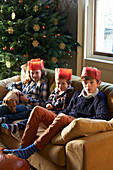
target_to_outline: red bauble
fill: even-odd
[[[45,26],[42,26],[42,29],[45,29]]]
[[[13,51],[15,49],[12,47],[10,47],[10,50]]]
[[[5,51],[7,49],[6,45],[3,49]]]
[[[71,53],[70,49],[69,51],[68,49],[68,53]]]
[[[46,35],[44,35],[43,38],[46,38]]]
[[[49,6],[46,6],[47,9],[49,9]]]
[[[23,3],[23,0],[19,0],[19,3]]]

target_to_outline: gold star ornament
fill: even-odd
[[[32,44],[34,47],[38,47],[39,43],[37,40],[33,40]]]
[[[38,25],[34,25],[33,29],[35,30],[33,31],[39,31],[40,30],[40,26]]]
[[[37,12],[38,10],[38,6],[36,4],[33,9],[34,12]]]
[[[60,43],[60,49],[64,50],[65,48],[65,44],[64,43]]]
[[[9,27],[8,29],[8,33],[11,34],[13,34],[14,30],[13,27]]]
[[[52,57],[51,60],[54,64],[55,63],[58,61],[56,57]]]

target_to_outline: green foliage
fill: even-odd
[[[43,3],[39,0],[2,0],[0,3],[0,33],[1,31],[0,38],[0,70],[1,68],[0,79],[1,79],[15,75],[19,74],[20,70],[20,65],[25,63],[32,58],[42,58],[45,62],[45,67],[53,69],[56,67],[63,67],[63,63],[61,61],[62,58],[69,55],[73,51],[71,47],[79,45],[74,41],[69,33],[64,33],[63,30],[66,20],[67,14],[60,13],[56,11],[56,7],[55,2],[47,0]],[[33,44],[36,42],[38,44]]]

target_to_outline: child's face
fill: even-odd
[[[41,74],[42,74],[41,70],[38,70],[34,71],[30,70],[30,74],[31,78],[34,82],[36,82],[41,78]]]
[[[56,87],[58,87],[60,91],[65,91],[68,87],[69,86],[66,80],[67,79],[60,79],[56,80]]]
[[[89,94],[94,93],[97,88],[97,86],[98,88],[101,82],[100,80],[97,84],[97,82],[96,79],[92,79],[88,80],[82,80],[83,89]]]

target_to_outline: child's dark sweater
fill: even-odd
[[[107,121],[108,117],[108,111],[106,99],[104,95],[99,91],[97,95],[94,97],[89,98],[89,99],[82,96],[82,94],[79,98],[79,94],[82,92],[80,91],[76,91],[78,92],[75,92],[68,106],[65,110],[62,111],[62,113],[66,113],[64,114],[72,116],[76,118],[83,117],[83,118],[100,119],[106,119]]]

